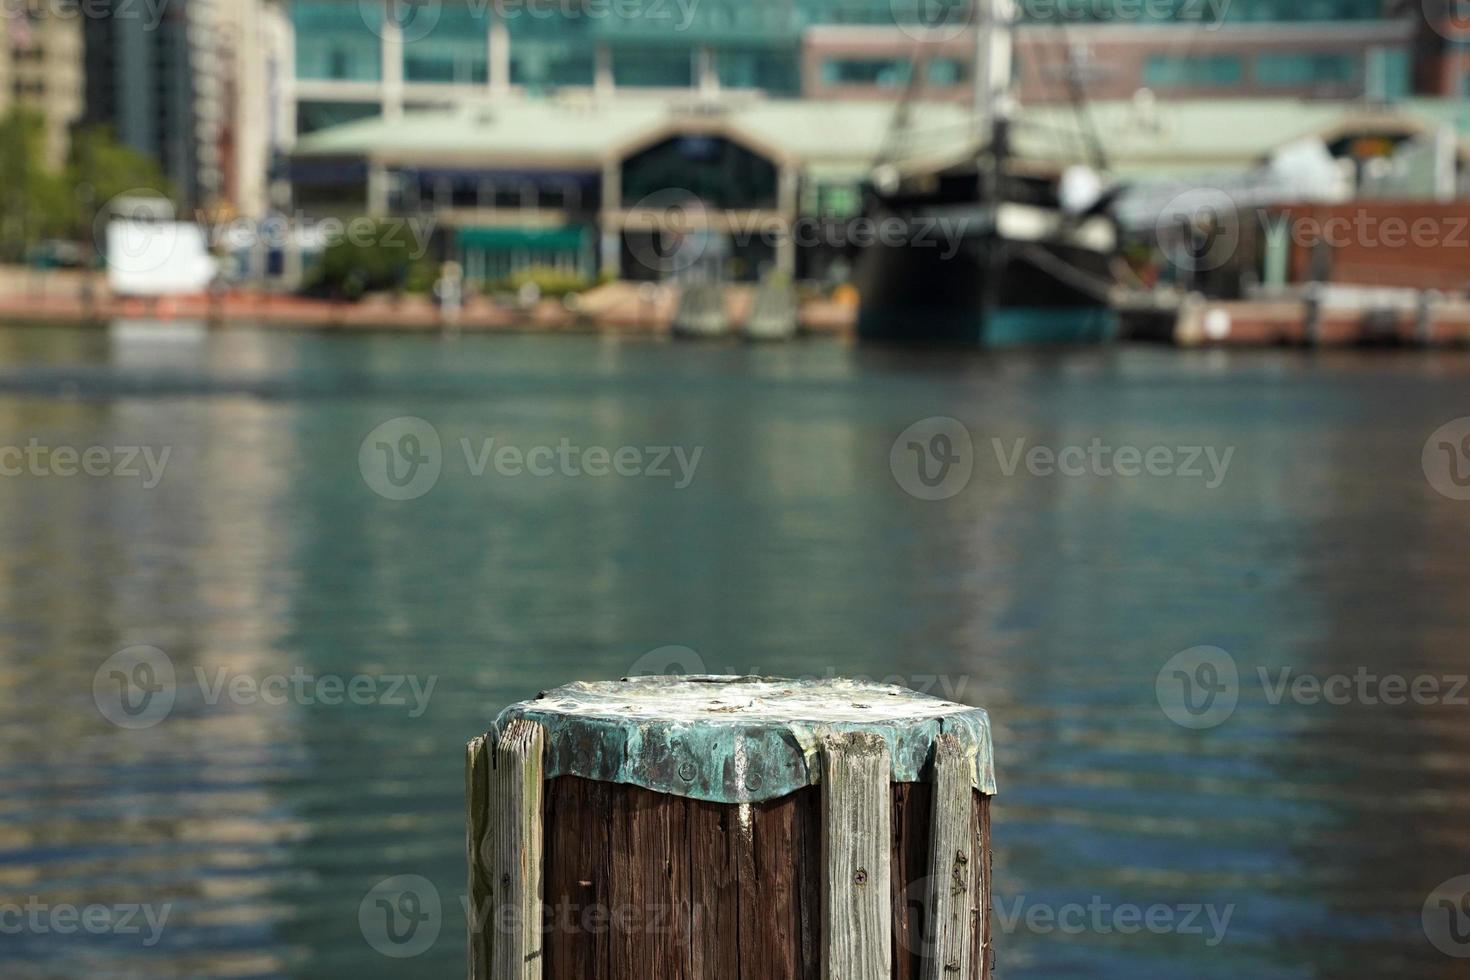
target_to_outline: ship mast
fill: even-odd
[[[979,143],[984,146],[1003,131],[1013,112],[1012,86],[1014,51],[1015,0],[973,0],[976,29],[976,45],[973,74],[974,94],[974,122]]]

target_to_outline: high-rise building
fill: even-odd
[[[221,197],[239,214],[253,218],[263,217],[271,207],[276,181],[283,163],[283,155],[294,141],[294,116],[290,110],[289,95],[294,73],[291,23],[284,5],[276,0],[226,0],[218,10],[218,69],[221,80],[222,121],[220,128]]]
[[[802,39],[807,28],[826,23],[892,25],[896,20],[918,24],[918,0],[415,0],[293,0],[299,133],[307,133],[354,119],[449,103],[469,92],[536,95],[559,89],[634,90],[724,89],[793,97],[802,94]],[[903,14],[904,4],[915,5],[912,15]]]
[[[297,132],[302,134],[365,117],[449,104],[468,94],[533,94],[559,89],[632,90],[721,89],[813,98],[890,98],[913,85],[930,98],[970,99],[973,32],[967,29],[972,0],[874,0],[294,0]],[[1020,0],[1017,39],[1021,98],[1031,102],[1063,101],[1081,92],[1096,100],[1126,98],[1146,88],[1163,98],[1300,97],[1394,99],[1411,92],[1413,57],[1425,22],[1422,3],[1403,0]]]
[[[47,162],[53,167],[62,165],[68,152],[70,128],[81,115],[83,92],[82,27],[76,10],[63,3],[26,0],[21,3],[8,3],[0,13],[0,114],[18,106],[36,113],[45,120]]]
[[[185,209],[209,205],[218,200],[224,185],[221,149],[224,120],[224,75],[220,48],[223,5],[237,0],[178,0],[165,4],[144,4],[126,0],[89,0],[84,26],[86,74],[85,123],[109,125],[122,143],[157,160],[177,190]]]
[[[1065,101],[1079,94],[1096,101],[1128,98],[1145,89],[1162,98],[1288,97],[1392,101],[1412,92],[1411,65],[1424,18],[1421,3],[1390,0],[1128,0],[1020,0],[1016,66],[1021,100],[1034,103]],[[915,51],[915,32],[890,25],[818,25],[806,33],[803,92],[810,97],[885,97],[908,82]],[[964,66],[972,40],[961,31],[943,23],[930,33],[928,90],[954,75],[954,65]],[[963,86],[949,90],[953,98],[967,97]]]

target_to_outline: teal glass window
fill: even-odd
[[[1256,79],[1259,85],[1270,87],[1307,87],[1315,85],[1343,85],[1355,82],[1358,74],[1357,58],[1345,53],[1289,52],[1272,52],[1259,56],[1256,63]]]
[[[1146,86],[1160,88],[1185,87],[1225,87],[1241,85],[1245,73],[1241,58],[1231,55],[1192,57],[1165,55],[1153,55],[1145,63],[1144,80]]]
[[[738,89],[758,89],[781,95],[796,95],[800,89],[799,54],[795,48],[769,49],[734,48],[715,50],[715,61],[717,74],[722,86]]]
[[[612,54],[615,85],[628,87],[689,88],[694,82],[693,51],[685,46],[667,47],[618,47]]]
[[[483,84],[488,81],[488,65],[489,3],[466,5],[444,4],[427,30],[409,25],[405,28],[404,75],[408,82]]]
[[[297,108],[297,135],[304,135],[332,127],[379,116],[382,112],[380,104],[374,103],[319,101],[301,101]]]
[[[507,5],[506,28],[511,40],[509,55],[511,82],[533,93],[547,91],[566,86],[585,87],[594,84],[596,68],[594,22],[585,16],[570,19],[560,16],[552,18],[532,13],[532,4]]]
[[[830,85],[863,85],[893,88],[907,84],[912,71],[912,62],[899,59],[849,59],[829,59],[824,62],[822,68],[823,83]]]
[[[372,4],[360,4],[354,0],[296,0],[291,7],[296,36],[296,71],[299,78],[310,80],[379,81],[382,77],[382,9]]]
[[[1386,18],[1384,0],[1234,0],[1227,4],[1203,3],[1198,0],[1152,0],[1144,5],[1135,0],[1122,0],[1085,4],[1066,3],[1058,1],[1049,3],[1021,4],[1023,19],[1045,23],[1106,22],[1158,23],[1275,22],[1360,21]],[[895,3],[911,3],[917,0],[895,0]]]
[[[927,75],[927,81],[930,86],[943,87],[954,86],[966,81],[968,74],[968,66],[963,60],[952,58],[940,58],[931,60],[928,64]]]
[[[1365,93],[1371,99],[1387,102],[1397,101],[1408,97],[1412,91],[1412,63],[1409,51],[1397,48],[1380,47],[1371,49],[1368,55],[1366,70]]]

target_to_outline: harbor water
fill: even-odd
[[[1426,476],[1426,439],[1470,410],[1470,356],[1444,353],[1185,352],[1145,348],[934,355],[817,342],[765,347],[589,337],[350,336],[134,324],[107,329],[0,329],[0,809],[0,913],[0,977],[450,977],[464,975],[462,746],[506,704],[566,682],[664,670],[885,679],[990,709],[998,752],[994,920],[1001,978],[1452,978],[1466,969],[1426,935],[1426,908],[1440,883],[1470,872],[1470,709],[1454,680],[1470,671],[1470,504]],[[428,881],[439,911],[412,911],[419,949],[408,959],[371,928],[373,887],[405,874]],[[139,650],[118,676],[135,677],[138,659],[173,670],[166,711],[108,698],[117,654]],[[1176,656],[1194,650],[1181,676],[1216,684],[1222,664],[1239,674],[1227,710],[1183,711],[1166,694]],[[1436,681],[1438,697],[1384,698],[1385,676]],[[1301,678],[1351,678],[1347,697],[1313,696]],[[98,909],[95,930],[49,914],[59,908]]]

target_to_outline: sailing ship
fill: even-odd
[[[922,158],[909,163],[888,152],[875,168],[865,194],[865,215],[874,222],[896,223],[910,233],[879,236],[879,242],[863,250],[858,267],[860,302],[858,332],[863,341],[985,347],[1056,343],[1099,343],[1114,337],[1118,320],[1110,302],[1119,234],[1109,209],[1113,200],[1100,173],[1105,165],[1099,142],[1093,139],[1094,165],[1027,159],[1012,151],[1014,120],[1012,85],[1014,8],[1012,0],[977,0],[974,138],[964,156],[944,166]],[[912,83],[894,123],[900,144],[914,90]],[[1080,88],[1072,92],[1081,116]]]

